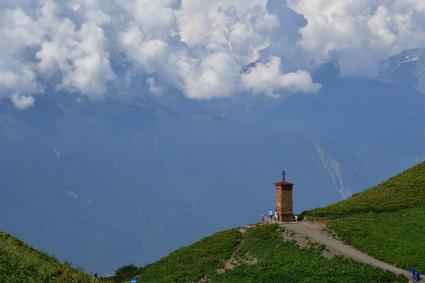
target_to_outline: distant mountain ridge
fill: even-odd
[[[2,191],[0,202],[0,227],[37,247],[55,254],[93,272],[111,270],[127,262],[146,263],[182,244],[189,243],[216,230],[253,221],[271,202],[271,195],[264,190],[271,187],[283,164],[292,164],[292,176],[304,181],[297,184],[305,190],[314,189],[312,180],[303,177],[307,172],[314,177],[314,183],[328,189],[321,191],[323,205],[329,200],[339,200],[338,192],[332,189],[332,180],[326,176],[326,170],[311,141],[295,133],[258,128],[205,113],[177,113],[161,108],[148,108],[111,101],[99,102],[79,102],[58,97],[39,99],[37,107],[22,112],[1,104],[0,119],[0,176]],[[309,206],[316,201],[311,193],[298,209]]]
[[[395,84],[400,85],[410,85],[425,94],[425,48],[417,48],[413,49],[407,50],[390,58],[383,67],[383,78],[388,80]]]
[[[425,158],[425,96],[404,80],[360,80],[340,78],[336,66],[329,64],[321,67],[314,75],[314,80],[323,84],[322,90],[315,95],[285,94],[279,100],[255,96],[241,96],[226,100],[197,101],[184,99],[179,94],[171,93],[157,97],[140,94],[140,98],[92,101],[51,90],[38,97],[35,106],[25,111],[18,110],[6,102],[0,104],[0,228],[39,248],[93,272],[111,272],[118,266],[131,262],[141,265],[151,262],[179,247],[216,231],[256,221],[264,210],[268,210],[273,202],[273,184],[282,169],[287,170],[294,185],[295,208],[298,212],[337,201],[385,179]]]

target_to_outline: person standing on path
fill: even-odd
[[[273,211],[271,210],[269,210],[269,215],[271,223],[273,220]]]
[[[279,213],[276,208],[275,212],[274,217],[275,215],[275,222],[279,222]]]

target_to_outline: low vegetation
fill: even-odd
[[[316,246],[308,248],[301,248],[294,242],[283,241],[282,232],[276,225],[264,225],[248,230],[246,238],[237,254],[243,259],[247,255],[256,258],[256,263],[252,264],[249,262],[235,266],[234,268],[223,273],[211,273],[208,278],[213,282],[306,282],[408,282],[405,278],[376,268],[339,257],[334,257],[329,260],[321,256],[322,246]]]
[[[420,206],[425,206],[425,161],[397,175],[374,187],[357,194],[346,200],[333,204],[329,206],[308,211],[305,215],[309,218],[340,218],[355,214],[373,212],[392,212],[408,208],[412,208]]]
[[[141,272],[142,268],[137,267],[134,265],[128,265],[120,267],[116,270],[115,275],[107,278],[101,279],[103,283],[110,282],[119,282],[128,281],[135,277]]]
[[[346,242],[351,245],[379,259],[396,265],[407,270],[409,265],[414,265],[417,269],[425,273],[425,207],[406,209],[395,212],[371,213],[351,217],[339,220],[333,220],[328,223],[328,227]]]
[[[328,219],[327,227],[349,244],[379,259],[396,265],[407,270],[408,265],[414,265],[418,271],[425,272],[425,161],[382,183],[375,187],[355,195],[349,199],[334,204],[324,208],[316,209],[306,212],[305,216],[309,219]]]
[[[227,258],[229,258],[231,254],[241,241],[241,233],[236,229],[226,231],[217,233],[198,242],[190,246],[179,249],[172,253],[168,256],[154,263],[143,268],[142,272],[138,277],[141,282],[162,282],[166,283],[173,282],[196,282],[206,274],[210,273],[222,266]]]
[[[0,282],[28,282],[35,283],[39,282],[43,283],[54,282],[79,282],[83,283],[94,282],[94,278],[83,272],[72,267],[67,263],[62,263],[54,258],[43,253],[27,245],[21,241],[5,233],[0,232]]]
[[[261,225],[250,229],[243,233],[237,230],[232,230],[218,233],[189,246],[176,251],[164,258],[142,269],[137,278],[142,282],[276,282],[408,282],[405,278],[376,268],[339,257],[335,257],[329,260],[321,256],[322,246],[317,246],[306,248],[300,248],[296,243],[289,241],[284,241],[280,228],[276,225]]]

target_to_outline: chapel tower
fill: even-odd
[[[275,200],[276,210],[278,214],[278,219],[275,219],[279,222],[291,222],[296,220],[293,213],[293,200],[292,196],[293,184],[285,180],[286,173],[283,170],[282,175],[282,181],[276,182],[275,185]]]

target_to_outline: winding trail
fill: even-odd
[[[323,231],[326,225],[318,223],[302,222],[296,223],[285,223],[281,224],[281,226],[291,231],[303,236],[311,239],[326,246],[331,253],[343,256],[354,260],[360,262],[364,263],[386,270],[390,271],[396,274],[400,274],[405,276],[410,279],[409,272],[392,265],[379,260],[364,253],[346,244],[341,241],[334,238],[325,231]],[[423,278],[418,282],[425,283],[425,278]]]
[[[230,257],[224,264],[224,268],[220,269],[217,270],[218,273],[224,273],[225,271],[233,269],[236,263],[236,257],[240,250],[242,246],[245,241],[246,232],[246,228],[239,229],[240,232],[242,237],[240,242],[237,247],[233,252]]]

